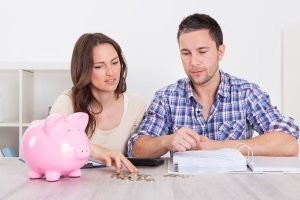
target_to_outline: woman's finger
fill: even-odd
[[[137,172],[138,170],[128,159],[123,156],[122,156],[121,160],[122,162],[125,166],[129,172]]]

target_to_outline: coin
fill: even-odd
[[[172,177],[177,178],[175,177],[184,178],[189,178],[190,176],[189,175],[177,174],[167,174],[162,177],[164,177],[169,178],[167,177]]]
[[[133,181],[141,181],[154,182],[154,177],[153,179],[151,175],[135,173],[123,172],[119,172],[121,173],[116,173],[112,175],[111,174],[111,178],[115,178],[120,180]]]

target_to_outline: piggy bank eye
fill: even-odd
[[[66,131],[71,132],[71,130],[69,129]]]

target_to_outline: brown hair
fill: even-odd
[[[179,26],[177,34],[177,41],[181,35],[181,34],[199,30],[204,29],[208,29],[211,37],[215,42],[218,49],[219,47],[219,46],[223,44],[223,34],[221,28],[215,19],[214,19],[208,15],[204,14],[195,13],[195,14],[190,15],[183,19]]]
[[[122,50],[118,43],[109,37],[104,34],[100,33],[86,33],[81,36],[77,41],[74,47],[71,62],[71,75],[73,84],[72,91],[72,96],[74,112],[86,112],[89,116],[89,121],[86,130],[87,135],[91,137],[96,127],[96,120],[93,114],[99,114],[102,110],[102,106],[100,102],[94,97],[91,91],[91,78],[93,63],[93,56],[92,52],[94,47],[100,44],[111,44],[115,49],[118,55],[120,61],[121,67],[120,76],[120,80],[116,89],[115,92],[117,98],[126,91],[126,85],[127,67],[126,62],[122,54]],[[98,113],[94,113],[90,108],[91,103],[95,103],[99,105],[101,109]]]

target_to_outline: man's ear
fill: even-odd
[[[219,61],[221,61],[224,55],[225,51],[225,45],[223,44],[219,46],[218,51],[219,57]]]

